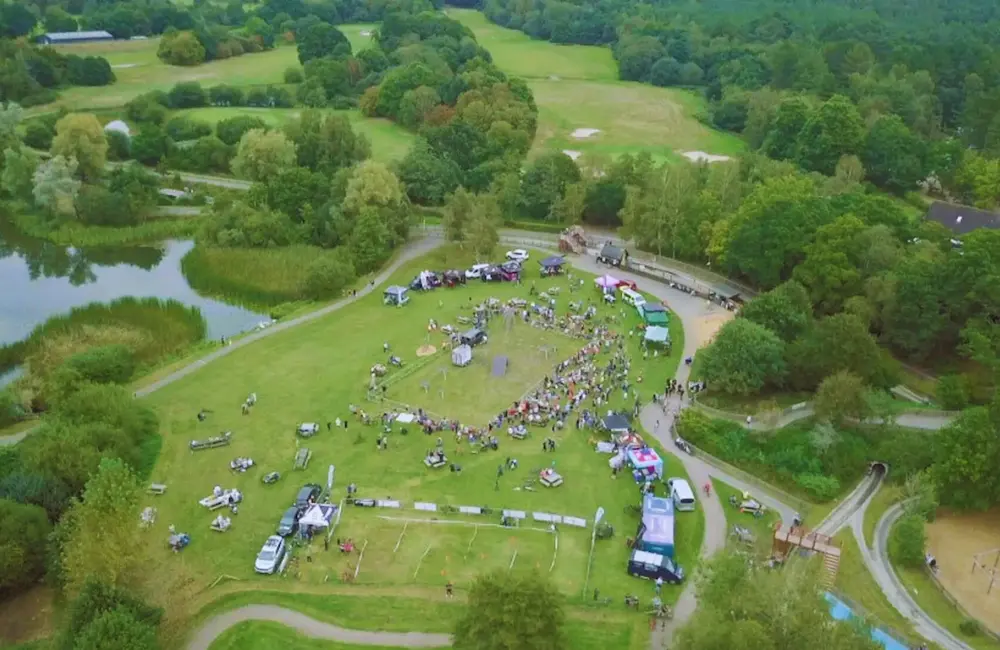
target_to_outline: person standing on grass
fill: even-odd
[[[446,585],[445,590],[446,588],[446,598],[450,598],[449,599],[453,598],[453,585],[451,581],[449,580]]]
[[[658,597],[661,593],[663,584],[663,580],[662,577],[658,577],[655,582],[655,592]]]

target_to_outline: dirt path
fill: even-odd
[[[446,647],[451,645],[450,636],[445,634],[384,632],[385,631],[362,631],[343,628],[317,620],[293,610],[273,605],[247,605],[216,616],[210,619],[200,627],[197,633],[187,646],[187,650],[208,650],[214,641],[232,627],[248,621],[264,621],[280,623],[312,638],[351,644],[409,648],[427,648]]]

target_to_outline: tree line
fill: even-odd
[[[612,46],[621,79],[698,89],[710,103],[705,119],[719,128],[741,133],[751,146],[777,158],[792,160],[808,170],[832,174],[841,155],[857,156],[864,164],[868,182],[901,195],[929,178],[930,188],[989,209],[997,205],[1000,174],[994,169],[1000,131],[1000,95],[995,88],[1000,69],[996,32],[988,26],[997,19],[997,8],[976,1],[903,3],[885,0],[857,8],[846,5],[825,5],[819,8],[804,0],[788,2],[715,0],[685,5],[661,5],[634,0],[607,0],[590,5],[553,0],[523,3],[510,0],[486,0],[482,10],[491,21],[547,41]]]

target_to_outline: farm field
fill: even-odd
[[[77,44],[56,47],[59,52],[84,56],[104,56],[112,67],[117,78],[116,84],[104,87],[74,87],[64,90],[56,102],[31,109],[29,113],[43,112],[63,107],[72,110],[87,110],[120,107],[136,96],[152,90],[168,90],[178,82],[197,81],[204,87],[221,84],[237,86],[252,86],[284,83],[283,74],[288,67],[300,67],[295,46],[284,44],[267,51],[207,63],[192,67],[171,66],[163,63],[156,56],[160,38]],[[370,36],[364,36],[361,32],[370,32],[373,26],[364,23],[339,26],[350,41],[354,50],[363,49],[371,42]]]
[[[364,134],[372,143],[372,158],[379,161],[386,162],[400,159],[407,154],[416,136],[402,127],[387,119],[366,117],[356,110],[343,110],[321,109],[328,111],[346,115],[357,132]],[[206,107],[185,110],[176,112],[212,124],[221,120],[240,115],[249,115],[257,117],[274,126],[279,127],[288,121],[297,118],[301,109],[237,107]]]
[[[426,435],[415,425],[404,435],[396,424],[384,452],[375,449],[382,428],[368,427],[350,416],[350,403],[377,416],[389,407],[365,401],[371,364],[385,363],[384,342],[409,365],[419,363],[414,350],[427,342],[428,319],[451,324],[485,298],[529,297],[530,282],[540,290],[560,287],[556,309],[563,314],[571,297],[567,278],[538,279],[533,250],[524,285],[471,282],[468,286],[415,295],[402,309],[382,306],[381,295],[369,295],[352,306],[230,354],[146,398],[159,414],[165,443],[150,481],[169,485],[165,495],[148,499],[160,512],[149,534],[150,578],[171,587],[171,598],[183,613],[190,596],[222,576],[237,580],[241,589],[356,589],[437,590],[452,579],[459,595],[477,573],[493,568],[547,574],[575,605],[589,599],[594,588],[617,604],[627,592],[648,598],[652,586],[625,576],[626,536],[633,535],[639,520],[624,509],[638,499],[638,488],[624,476],[613,482],[605,456],[593,452],[594,431],[576,430],[572,420],[564,431],[534,430],[528,440],[516,441],[501,433],[499,452],[461,453],[453,435],[440,434],[450,462],[462,465],[462,472],[427,469],[422,460],[439,434]],[[324,550],[321,540],[298,552],[299,561],[289,577],[260,576],[253,573],[253,558],[302,483],[325,483],[330,464],[337,466],[333,502],[340,501],[347,483],[356,483],[361,497],[402,500],[400,510],[345,507],[335,536],[368,544],[364,556]],[[495,323],[490,342],[475,351],[489,360],[504,341],[530,350],[510,353],[512,368],[502,401],[479,402],[491,378],[473,368],[449,368],[443,416],[461,415],[468,424],[483,425],[510,397],[522,394],[583,343],[517,322],[507,334]],[[633,360],[630,374],[643,399],[675,371],[680,352],[642,359],[636,339],[624,338]],[[599,505],[616,531],[613,539],[597,542],[589,583],[590,530],[561,525],[555,533],[530,520],[532,511],[578,516],[591,522]],[[245,498],[228,534],[208,530],[214,515],[197,503],[216,486],[241,489]],[[705,524],[701,511],[678,515],[675,536],[679,562],[693,572]],[[417,501],[494,507],[494,516],[432,515],[459,523],[432,523],[411,505]],[[444,249],[404,266],[390,282],[407,284],[420,269],[460,266],[468,254]],[[561,488],[525,487],[536,471],[553,464],[567,481]],[[626,331],[639,323],[632,309],[600,306],[598,318],[613,318],[612,326]],[[187,442],[223,432],[233,431],[233,443],[226,448],[191,452]],[[403,380],[387,395],[421,408],[423,391],[417,378],[415,386]],[[165,541],[169,524],[192,535],[192,544],[179,555],[168,552]],[[499,528],[499,508],[527,510],[529,520],[520,528]],[[558,337],[557,352],[541,364],[529,351]],[[313,439],[298,439],[293,432],[299,422],[319,422],[321,430]],[[297,448],[310,447],[313,459],[305,471],[291,471]],[[230,472],[229,461],[235,457],[252,457],[256,465],[245,473]],[[630,406],[635,395],[614,390],[609,407]],[[586,275],[583,289],[574,299],[597,302],[597,295]],[[240,414],[240,405],[250,391],[259,397],[249,416]],[[679,460],[666,456],[666,476],[684,476]],[[269,470],[283,473],[277,485],[263,485],[259,479]],[[519,461],[497,481],[497,468],[508,456]],[[558,441],[556,452],[542,452],[541,439],[550,436]],[[671,328],[677,351],[682,347],[683,335],[675,318]],[[357,586],[342,585],[346,571],[357,571]],[[347,428],[326,427],[339,417],[349,419]],[[677,598],[680,588],[664,589],[668,601]],[[201,408],[211,412],[204,423],[194,417]],[[442,358],[429,357],[428,369]]]
[[[711,129],[697,120],[695,115],[705,107],[702,99],[693,92],[618,80],[617,69],[609,47],[559,45],[530,38],[523,33],[491,24],[480,11],[449,8],[447,14],[474,31],[478,41],[490,50],[496,65],[509,74],[525,78],[533,91],[539,110],[539,123],[532,154],[548,151],[567,151],[574,155],[609,157],[646,152],[658,160],[676,160],[682,152],[701,151],[715,155],[733,155],[743,150],[744,145],[738,137]],[[577,129],[598,129],[597,133],[581,138],[572,136]]]

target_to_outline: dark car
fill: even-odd
[[[280,520],[276,531],[279,536],[286,537],[293,534],[298,529],[298,521],[302,514],[302,510],[295,506],[288,508],[282,516]]]
[[[482,329],[474,328],[464,333],[460,337],[460,342],[465,345],[469,345],[471,347],[486,343],[488,339],[486,334]]]
[[[300,489],[296,498],[294,506],[299,509],[302,509],[306,507],[311,503],[315,502],[319,497],[322,492],[321,486],[316,484],[306,484]]]

